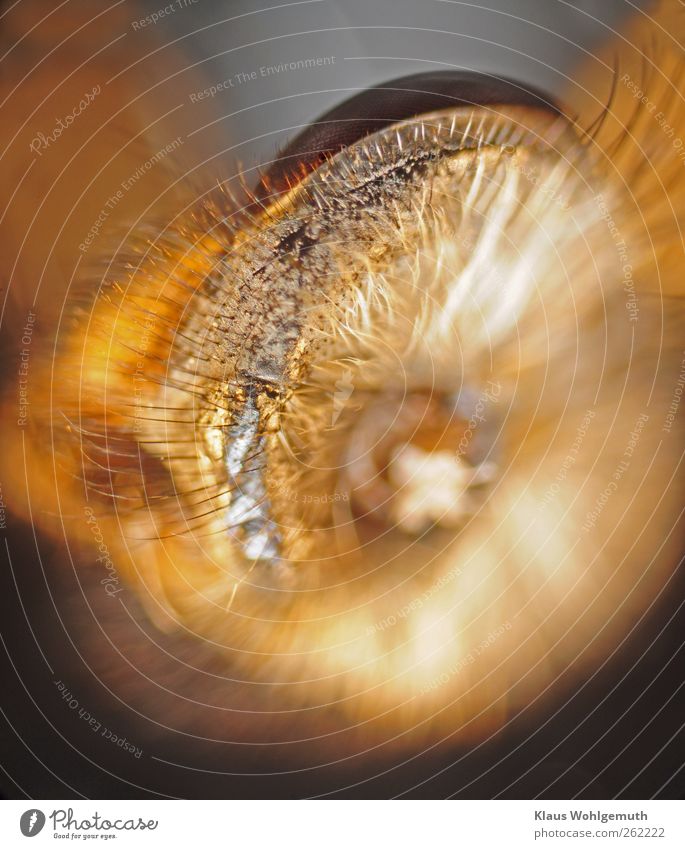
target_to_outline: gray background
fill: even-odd
[[[488,71],[531,83],[553,94],[563,90],[566,77],[594,45],[611,37],[611,30],[636,8],[626,0],[489,0],[485,2],[463,2],[459,0],[306,0],[294,3],[264,0],[199,0],[155,23],[156,35],[171,41],[188,57],[189,69],[201,76],[199,88],[234,78],[234,86],[211,98],[211,106],[239,161],[246,167],[266,161],[304,125],[360,88],[418,71],[458,68]],[[260,67],[332,55],[336,63],[313,69],[290,70],[262,77]],[[256,72],[257,79],[237,84],[234,74]],[[150,12],[160,8],[160,0],[147,0]]]

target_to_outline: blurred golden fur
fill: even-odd
[[[447,132],[464,132],[464,146],[432,164],[426,173],[374,207],[360,201],[353,215],[324,222],[326,277],[314,252],[299,258],[311,297],[279,399],[258,397],[269,518],[280,527],[283,563],[246,558],[230,532],[232,493],[225,463],[240,392],[237,347],[222,343],[221,317],[233,309],[269,350],[268,317],[258,290],[247,299],[241,287],[277,229],[322,219],[320,198],[359,184],[370,159],[389,169],[404,150],[389,131],[342,154],[269,207],[238,214],[234,198],[196,176],[175,182],[194,167],[174,158],[164,162],[141,195],[131,194],[111,218],[112,240],[101,239],[74,263],[87,224],[125,176],[175,135],[150,138],[142,105],[122,121],[141,138],[96,192],[89,189],[93,170],[121,149],[122,135],[100,134],[93,161],[78,159],[86,200],[69,216],[81,184],[52,196],[32,224],[37,185],[50,184],[68,149],[78,151],[86,136],[129,95],[123,79],[77,121],[57,157],[38,157],[7,217],[6,256],[16,262],[11,285],[22,294],[12,313],[22,319],[35,289],[21,281],[44,281],[35,309],[39,328],[31,344],[29,426],[17,427],[16,387],[10,385],[4,410],[5,450],[0,477],[18,494],[12,507],[77,548],[80,569],[97,569],[89,552],[95,522],[113,565],[161,629],[181,629],[213,655],[231,684],[221,700],[249,705],[237,730],[244,738],[287,739],[346,730],[350,749],[390,739],[411,747],[446,736],[478,739],[522,705],[540,699],[570,665],[581,678],[605,659],[664,588],[681,552],[683,411],[670,415],[683,367],[682,246],[678,221],[685,211],[684,160],[675,140],[685,137],[685,108],[681,99],[683,14],[668,5],[652,20],[644,17],[588,76],[593,87],[571,86],[566,111],[580,122],[521,108],[447,110],[408,124],[427,148]],[[434,509],[429,530],[416,532],[406,505],[371,512],[356,502],[355,489],[366,484],[357,445],[374,449],[377,423],[408,400],[456,394],[465,388],[485,405],[479,426],[497,474],[463,520]],[[427,448],[405,486],[415,502],[429,455]],[[93,82],[79,71],[61,95],[68,104]],[[14,176],[26,166],[29,129],[21,147],[9,146]],[[437,468],[441,487],[455,486],[452,465]],[[174,719],[180,728],[195,729],[191,707]],[[291,712],[285,719],[256,713],[263,707]],[[93,255],[103,255],[102,271],[91,271]],[[146,209],[173,185],[152,216]],[[19,109],[4,131],[23,120]]]

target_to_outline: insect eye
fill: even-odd
[[[359,92],[322,115],[303,130],[283,149],[275,162],[263,177],[257,190],[260,199],[286,191],[333,155],[363,138],[392,124],[441,109],[467,106],[514,105],[538,107],[557,112],[558,108],[548,96],[532,87],[503,78],[482,73],[458,71],[428,72],[404,76]]]

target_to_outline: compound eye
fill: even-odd
[[[392,124],[441,109],[475,106],[520,105],[559,111],[549,96],[529,86],[503,78],[480,73],[464,71],[445,71],[421,73],[402,77],[360,92],[322,115],[307,127],[282,150],[278,158],[261,180],[256,193],[261,200],[288,190],[333,155],[363,138]]]

